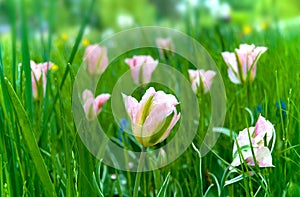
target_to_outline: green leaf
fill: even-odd
[[[25,100],[26,108],[28,111],[28,113],[31,120],[33,117],[33,105],[32,90],[32,86],[30,62],[30,57],[27,34],[28,36],[27,24],[26,19],[27,19],[24,7],[25,3],[24,0],[22,0],[21,3],[20,9],[21,17],[21,32],[22,43],[21,41],[22,49],[22,68],[24,72],[25,76]]]
[[[166,132],[168,128],[171,124],[174,116],[175,114],[174,112],[172,113],[168,116],[166,117],[164,121],[164,125],[162,126],[160,130],[151,136],[150,137],[149,144],[156,144],[162,137]]]
[[[52,183],[45,164],[38,146],[34,135],[33,132],[32,124],[29,117],[22,104],[12,86],[10,82],[5,77],[5,81],[6,85],[11,101],[12,105],[14,108],[19,121],[21,127],[21,131],[29,153],[36,170],[36,172],[40,178],[41,184],[45,191],[45,193],[51,194],[56,197],[54,186]]]
[[[160,189],[157,195],[157,197],[161,197],[165,196],[167,187],[168,187],[170,179],[170,171],[167,175],[166,179],[165,179],[163,184]]]

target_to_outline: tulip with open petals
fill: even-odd
[[[152,87],[150,87],[143,96],[139,103],[134,97],[123,95],[125,103],[125,107],[129,116],[131,120],[132,130],[133,134],[139,143],[145,147],[153,146],[165,140],[169,135],[171,130],[175,125],[180,118],[180,113],[177,112],[176,107],[178,102],[174,95],[164,93],[163,91],[157,91]]]
[[[93,44],[95,45],[90,45],[85,49],[84,56],[84,61],[86,65],[86,69],[89,75],[92,76],[98,76],[102,74],[106,69],[108,65],[107,49],[106,47],[102,47],[97,44]]]
[[[90,121],[94,120],[101,111],[102,109],[103,104],[110,98],[110,94],[102,94],[98,95],[95,99],[93,93],[89,90],[84,90],[82,94],[82,98],[84,105],[84,109],[87,119]]]
[[[246,128],[240,132],[236,140],[233,147],[233,160],[231,164],[233,166],[238,166],[242,164],[240,163],[246,162],[248,165],[253,166],[255,165],[255,161],[251,149],[251,144],[252,144],[254,155],[257,162],[258,166],[263,167],[273,167],[272,160],[271,152],[267,146],[269,145],[270,141],[273,136],[274,132],[274,126],[270,122],[260,115],[256,123],[255,127]],[[243,157],[244,161],[241,161],[240,153]],[[250,135],[250,139],[249,140],[248,131]]]
[[[198,70],[194,70],[190,69],[188,71],[191,83],[192,83],[192,90],[197,94],[200,87],[203,92],[203,93],[207,93],[210,89],[213,81],[213,79],[216,74],[216,72],[211,70],[208,70],[206,71],[202,69]]]
[[[254,79],[256,75],[257,64],[258,60],[260,57],[267,49],[266,47],[260,46],[257,47],[253,44],[250,45],[246,44],[240,44],[240,48],[239,49],[235,49],[235,52],[223,52],[222,55],[224,60],[228,67],[228,74],[231,81],[236,84],[242,84],[248,82],[246,81],[252,82]]]
[[[153,59],[151,56],[148,56],[141,55],[137,56],[133,56],[132,58],[127,58],[125,59],[125,63],[128,64],[131,70],[131,74],[133,79],[136,84],[142,83],[146,83],[150,82],[152,74],[156,68],[157,64],[158,66],[158,61]]]

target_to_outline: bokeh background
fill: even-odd
[[[90,20],[86,34],[95,39],[102,39],[114,33],[124,29],[141,26],[158,25],[177,29],[191,34],[199,32],[204,29],[213,29],[220,26],[232,26],[238,31],[244,34],[249,34],[254,31],[262,31],[269,28],[278,28],[282,30],[299,27],[300,23],[300,1],[296,0],[228,0],[226,1],[218,0],[134,0],[126,1],[118,0],[98,0],[94,2],[93,10],[90,14]],[[33,36],[49,30],[49,18],[52,17],[52,28],[53,32],[65,38],[70,37],[75,34],[77,29],[90,2],[81,0],[64,0],[52,1],[27,0],[22,2],[15,2],[19,8],[14,8],[17,13],[17,27],[22,17],[26,17],[30,31]],[[1,37],[10,31],[10,25],[12,9],[11,5],[15,1],[10,1],[0,0],[0,29]],[[20,9],[25,9],[25,15],[21,16]]]

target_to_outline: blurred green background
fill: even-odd
[[[247,34],[253,31],[258,31],[277,26],[281,28],[291,27],[294,28],[300,24],[300,1],[296,0],[228,0],[226,1],[218,0],[132,0],[128,1],[118,0],[96,0],[90,18],[89,29],[97,31],[86,31],[88,32],[96,32],[97,37],[101,31],[102,39],[115,32],[128,28],[147,25],[157,25],[175,28],[182,31],[190,31],[187,26],[187,21],[194,27],[198,29],[205,28],[213,28],[219,25],[236,25],[243,33]],[[21,19],[20,9],[25,7],[25,15],[28,22],[29,28],[35,32],[47,31],[49,27],[48,21],[50,15],[53,20],[53,32],[59,34],[72,34],[82,19],[84,12],[90,1],[78,0],[63,0],[53,1],[54,5],[54,9],[47,9],[52,1],[26,0],[22,3],[18,3],[20,10],[16,10],[17,14],[17,21]],[[0,31],[1,35],[8,33],[10,28],[9,24],[11,11],[9,6],[13,1],[0,0]]]

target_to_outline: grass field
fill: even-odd
[[[226,117],[223,130],[216,144],[208,154],[200,158],[195,148],[201,146],[201,132],[210,120],[209,113],[201,117],[199,131],[194,140],[195,147],[191,145],[178,159],[165,167],[152,171],[140,173],[139,196],[284,196],[300,196],[300,62],[299,64],[300,44],[299,30],[295,27],[282,30],[270,26],[263,31],[254,31],[247,35],[233,26],[221,26],[214,29],[195,29],[189,34],[205,47],[215,62],[223,78],[226,92]],[[132,196],[138,173],[118,170],[104,164],[90,153],[80,139],[74,123],[72,111],[72,95],[74,78],[82,63],[84,51],[87,45],[87,38],[83,33],[87,23],[88,16],[82,23],[76,34],[63,36],[53,33],[35,38],[30,31],[25,20],[21,21],[20,36],[13,27],[12,33],[1,36],[0,56],[0,196]],[[254,124],[260,114],[274,125],[276,136],[275,146],[271,154],[274,167],[262,167],[243,164],[232,170],[228,170],[232,161],[233,135]],[[253,82],[247,86],[234,84],[228,79],[227,66],[220,54],[225,51],[233,51],[242,43],[252,44],[269,48],[260,58],[257,64],[257,75]],[[130,69],[124,62],[124,58],[139,54],[151,55],[161,62],[168,63],[159,56],[157,49],[145,49],[127,52],[113,62],[121,68],[108,67],[97,87],[97,93],[110,93],[119,76]],[[104,106],[98,118],[109,136],[120,145],[129,149],[139,151],[139,147],[134,144],[130,136],[122,134],[122,129],[112,116],[110,99]],[[41,93],[38,100],[33,98],[30,60],[37,62],[53,61],[58,68],[47,71],[47,84],[45,94]],[[178,58],[170,64],[188,79],[187,68],[193,68],[191,64]],[[200,109],[207,107],[205,103],[209,103],[209,94],[201,96]],[[100,41],[91,37],[89,43],[96,43]],[[119,136],[125,136],[125,140],[118,141]],[[11,26],[16,28],[16,18]],[[137,99],[142,96],[137,94]]]

